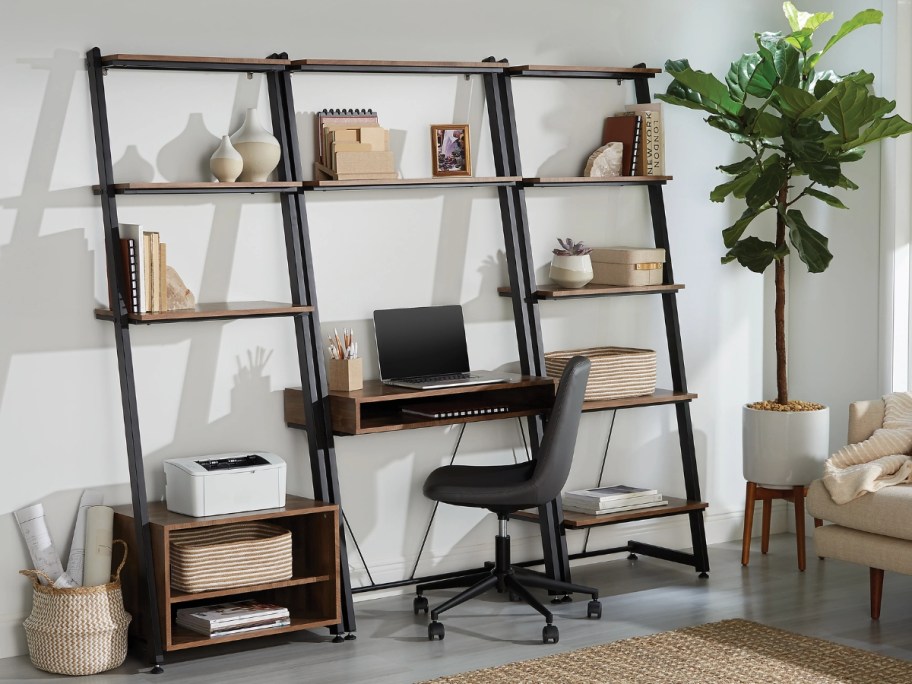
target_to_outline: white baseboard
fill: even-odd
[[[18,656],[28,654],[24,630],[22,624],[28,615],[17,616],[13,615],[0,615],[0,658],[4,658]]]

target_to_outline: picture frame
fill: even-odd
[[[451,176],[472,176],[469,124],[437,124],[430,127],[431,140],[431,161],[432,175],[436,177]]]

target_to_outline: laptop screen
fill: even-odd
[[[374,311],[374,323],[381,380],[418,376],[465,372],[470,371],[462,309],[459,305],[381,310]]]

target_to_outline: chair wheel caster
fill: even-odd
[[[551,599],[551,604],[556,604],[567,603],[572,602],[572,598],[568,593],[560,597],[555,597]]]
[[[587,618],[601,619],[602,615],[602,607],[601,603],[597,599],[593,599],[588,603],[587,610]]]
[[[627,560],[637,560],[638,558],[638,556],[634,553],[630,553],[627,558]]]
[[[551,624],[547,624],[543,629],[542,633],[542,637],[543,643],[547,644],[550,641],[555,644],[559,642],[559,633],[558,629],[555,625]]]
[[[413,602],[413,611],[416,616],[421,610],[426,614],[428,613],[429,607],[428,601],[426,597],[422,596],[416,596]]]
[[[433,641],[435,638],[443,641],[445,634],[445,630],[443,624],[436,621],[434,621],[428,624],[428,639]]]

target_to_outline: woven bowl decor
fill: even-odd
[[[195,528],[175,531],[170,536],[171,588],[186,592],[195,592],[244,586],[288,579],[292,577],[292,545],[291,532],[283,527],[260,522],[251,522]]]
[[[653,394],[655,390],[656,378],[656,354],[654,350],[620,347],[596,347],[581,349],[545,353],[546,374],[550,377],[559,378],[569,360],[574,356],[585,356],[591,360],[591,368],[584,397],[585,401],[604,400]]]
[[[125,611],[121,592],[120,575],[126,560],[126,544],[121,540],[114,540],[124,546],[124,557],[112,577],[112,581],[104,585],[60,589],[52,587],[50,578],[36,570],[19,571],[31,580],[33,585],[33,609],[24,623],[31,662],[38,669],[53,673],[69,675],[90,675],[118,667],[124,662],[127,651],[127,629],[132,617]],[[47,585],[39,583],[39,577],[47,581]]]

